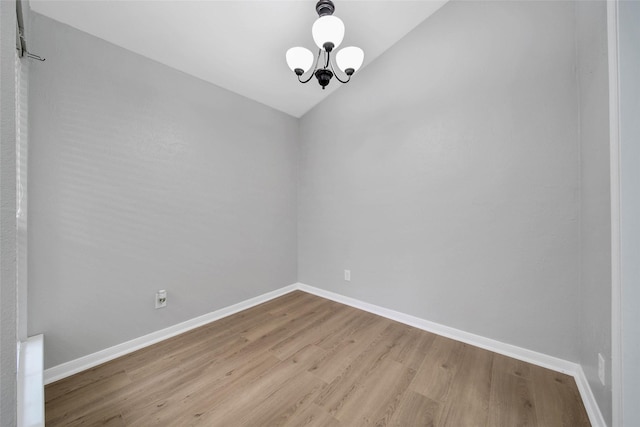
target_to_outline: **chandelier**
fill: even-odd
[[[341,49],[335,56],[336,64],[343,74],[342,78],[335,72],[331,54],[343,41],[345,30],[342,20],[333,15],[335,7],[331,0],[319,0],[316,5],[316,11],[320,17],[312,25],[312,36],[319,49],[317,59],[311,51],[303,47],[292,47],[286,53],[286,60],[289,67],[297,76],[300,83],[308,83],[314,75],[324,90],[334,76],[341,83],[348,83],[352,75],[361,67],[364,57],[364,53],[362,49],[352,46]],[[308,77],[303,77],[311,68],[315,61],[315,67]]]

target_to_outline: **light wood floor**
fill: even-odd
[[[361,426],[546,426],[590,426],[573,378],[430,333],[302,292],[297,291],[47,386],[46,391],[46,425],[173,426]]]

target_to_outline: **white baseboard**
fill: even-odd
[[[410,315],[368,303],[352,298],[304,284],[298,282],[297,286],[300,290],[356,308],[430,332],[523,361],[569,375],[574,377],[590,420],[593,427],[606,427],[606,424],[598,406],[582,368],[579,364],[488,338],[446,326]]]
[[[233,314],[268,301],[298,289],[297,284],[293,284],[209,313],[172,326],[88,355],[44,370],[44,384],[48,384],[88,369],[143,348]]]
[[[43,383],[48,384],[114,359],[206,324],[286,294],[295,290],[299,290],[347,305],[436,334],[549,369],[570,375],[574,377],[593,427],[607,427],[582,368],[579,364],[453,328],[403,313],[368,303],[349,297],[301,283],[296,283],[242,302],[152,333],[115,346],[45,370]]]
[[[592,426],[597,427],[606,427],[607,425],[601,412],[598,405],[582,366],[578,365],[578,370],[574,375],[577,386],[590,419]]]

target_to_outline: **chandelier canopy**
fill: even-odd
[[[308,83],[314,75],[324,90],[334,76],[342,83],[348,83],[351,77],[362,65],[364,58],[364,53],[362,49],[352,46],[346,47],[338,51],[334,60],[337,66],[344,75],[342,79],[335,71],[331,53],[340,46],[344,38],[345,31],[344,22],[333,14],[336,8],[331,0],[319,0],[316,5],[316,11],[320,17],[312,25],[312,36],[319,49],[317,59],[310,50],[303,47],[292,47],[286,53],[287,64],[296,75],[301,83]],[[303,77],[314,65],[315,58],[315,67],[308,77]]]

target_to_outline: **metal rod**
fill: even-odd
[[[47,59],[45,58],[43,58],[38,55],[33,54],[27,51],[26,52],[26,56],[29,58],[37,60],[43,62]]]
[[[352,76],[347,75],[347,80],[343,81],[342,78],[341,80],[338,74],[335,70],[333,66],[333,63],[330,63],[330,65],[331,69],[334,74],[334,75],[339,82],[344,84],[349,82],[351,77]]]

